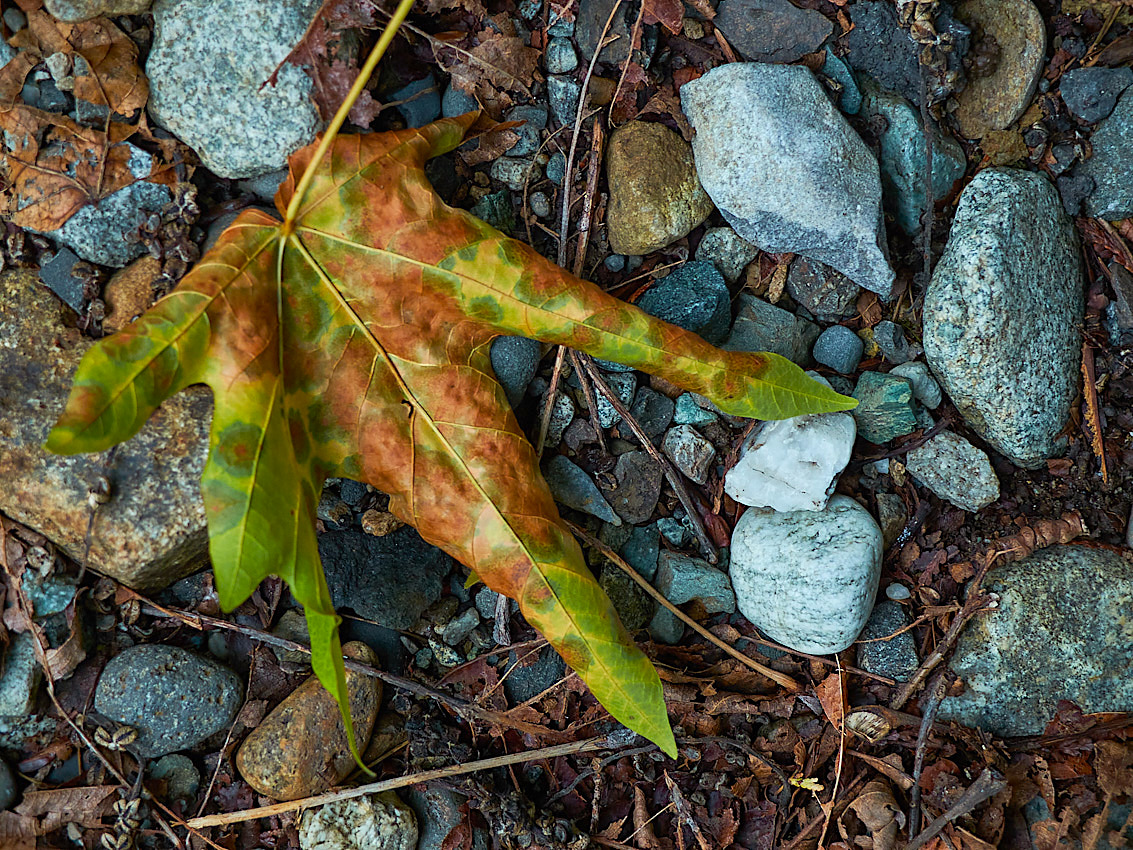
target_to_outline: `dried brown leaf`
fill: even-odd
[[[36,850],[36,835],[40,833],[37,822],[34,818],[23,816],[10,811],[2,811],[0,815],[0,846],[8,850]]]
[[[1130,793],[1133,788],[1133,744],[1114,741],[1100,741],[1096,746],[1096,758],[1095,767],[1099,785],[1104,792],[1111,797]]]
[[[846,689],[840,672],[835,672],[826,677],[823,681],[816,686],[816,694],[822,706],[824,713],[834,728],[840,730],[843,724],[848,707],[846,699]]]
[[[29,818],[42,818],[38,828],[45,833],[58,828],[69,822],[75,822],[88,827],[100,827],[102,818],[110,809],[114,799],[119,795],[115,786],[86,787],[29,791],[24,794],[22,801],[14,811],[19,815]]]
[[[634,785],[634,794],[633,820],[634,828],[634,839],[639,850],[662,850],[661,845],[654,832],[647,806],[644,791],[640,785]]]
[[[680,0],[643,0],[643,19],[645,24],[662,24],[670,33],[677,34],[681,32],[684,13],[684,3]]]
[[[865,826],[872,836],[874,850],[893,850],[896,846],[898,834],[905,823],[905,816],[897,804],[891,789],[884,780],[875,779],[867,783],[860,794],[847,806]]]

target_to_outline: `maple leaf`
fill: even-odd
[[[92,347],[79,367],[67,405],[46,447],[61,454],[103,450],[135,434],[164,398],[194,383],[207,383],[216,395],[209,456],[202,481],[218,595],[226,610],[238,605],[271,573],[283,577],[306,610],[316,672],[332,692],[344,693],[337,620],[318,560],[314,512],[324,479],[336,475],[366,482],[390,495],[389,510],[471,569],[490,587],[518,601],[525,616],[578,673],[614,717],[675,755],[657,673],[625,631],[557,511],[534,454],[490,368],[489,345],[497,334],[527,335],[652,372],[711,399],[727,414],[772,418],[852,407],[854,402],[807,378],[800,368],[775,354],[724,352],[603,292],[467,213],[444,205],[423,174],[425,160],[458,147],[475,113],[406,131],[337,137],[319,162],[314,144],[296,153],[275,202],[285,221],[247,209],[180,285],[135,323]],[[310,188],[285,212],[310,165]]]

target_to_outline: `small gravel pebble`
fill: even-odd
[[[816,341],[811,354],[817,362],[844,374],[852,373],[859,366],[864,348],[864,343],[852,330],[842,325],[834,325],[823,331]]]
[[[885,592],[887,597],[892,600],[897,601],[907,599],[911,597],[911,592],[905,585],[895,582],[887,586]]]
[[[573,46],[567,38],[552,38],[547,47],[544,59],[547,72],[551,74],[568,74],[578,66],[578,59]]]
[[[533,192],[529,198],[529,205],[533,214],[540,218],[548,218],[552,213],[551,202],[546,194],[542,192]]]

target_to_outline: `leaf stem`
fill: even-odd
[[[399,4],[344,99],[321,138],[314,154],[304,171],[290,200],[285,214],[282,230],[285,235],[289,234],[298,215],[305,194],[313,180],[317,169],[343,125],[349,113],[413,5],[413,0],[400,0]]]

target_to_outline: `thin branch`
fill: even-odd
[[[473,718],[489,724],[500,724],[534,735],[546,734],[551,731],[536,725],[512,719],[501,713],[489,710],[409,679],[393,674],[348,658],[344,658],[345,668],[378,679],[415,695],[433,699],[445,705],[468,720]],[[143,603],[142,610],[148,615],[174,618],[192,628],[202,631],[208,628],[219,628],[238,633],[257,641],[285,649],[310,654],[311,647],[250,627],[243,626],[206,615],[160,606],[131,590],[126,591]]]
[[[981,803],[996,795],[1007,787],[1007,783],[1004,779],[996,777],[991,770],[986,768],[981,774],[956,801],[949,810],[931,822],[924,831],[911,840],[904,850],[916,850],[938,835],[948,823],[970,813]]]
[[[515,764],[598,750],[607,748],[605,737],[594,737],[586,740],[501,756],[430,770],[310,797],[242,811],[193,818],[188,823],[191,827],[200,828],[243,822],[369,795],[422,783]]]
[[[928,689],[928,696],[922,708],[923,716],[916,743],[910,800],[909,835],[916,835],[919,831],[921,810],[920,806],[921,796],[920,780],[923,770],[928,739],[938,710],[946,691],[945,679],[942,671],[935,675]]]

